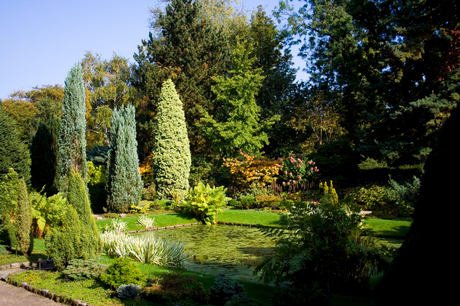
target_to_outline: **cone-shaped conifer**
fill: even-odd
[[[127,212],[130,207],[134,205],[138,205],[141,199],[143,185],[139,170],[139,162],[137,152],[135,113],[134,106],[129,105],[113,111],[110,135],[110,145],[107,178],[107,193],[108,195],[107,202],[109,210],[113,212]]]
[[[16,229],[16,235],[20,250],[25,257],[31,254],[33,250],[32,220],[32,213],[28,194],[26,184],[24,178],[20,178],[18,189],[17,212],[17,217],[14,224]]]
[[[59,149],[58,156],[58,162],[57,175],[59,191],[67,192],[68,179],[71,169],[74,169],[85,181],[87,176],[86,153],[86,140],[85,136],[86,128],[86,121],[85,116],[86,112],[85,97],[86,96],[81,65],[78,62],[70,71],[66,79],[65,83],[63,103],[63,115],[60,128],[58,144]]]
[[[175,89],[174,83],[170,80],[166,80],[163,84],[157,108],[157,112],[155,124],[155,144],[152,161],[153,165],[153,176],[156,187],[157,193],[160,198],[170,198],[173,190],[186,190],[190,187],[188,180],[190,172],[191,158],[189,142],[182,103]]]

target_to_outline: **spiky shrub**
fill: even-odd
[[[70,71],[65,81],[63,104],[62,110],[63,115],[59,132],[58,148],[57,184],[59,191],[67,192],[68,182],[71,169],[79,173],[85,181],[87,176],[86,153],[86,140],[85,136],[86,130],[86,118],[85,120],[86,108],[85,99],[86,95],[83,80],[83,74],[81,66],[78,62]]]
[[[139,285],[131,284],[127,285],[123,284],[117,290],[118,295],[121,299],[125,299],[127,300],[131,299],[135,299],[139,297],[142,290],[142,289]]]
[[[140,216],[137,222],[140,225],[142,225],[146,227],[146,229],[153,228],[155,226],[155,222],[153,217],[151,218],[144,215],[143,215],[141,216]]]
[[[24,254],[22,255],[28,256],[32,253],[33,249],[32,221],[32,215],[29,198],[26,185],[23,177],[19,180],[18,196],[17,217],[14,224],[16,229],[16,235],[20,251]]]
[[[91,259],[86,260],[82,259],[74,259],[68,262],[69,264],[62,273],[66,279],[74,280],[78,281],[88,279],[94,279],[99,277],[103,271],[105,267],[99,263],[99,259],[100,258],[96,257]]]
[[[167,80],[163,84],[158,102],[155,123],[155,135],[154,133],[155,144],[152,161],[153,167],[153,176],[156,187],[157,194],[159,198],[170,198],[173,190],[188,190],[189,186],[188,180],[190,172],[191,161],[190,146],[187,131],[182,103],[171,80]]]
[[[113,212],[127,212],[131,206],[137,206],[142,198],[143,185],[139,170],[139,162],[137,152],[135,113],[134,106],[130,105],[113,111],[110,135],[110,146],[108,162],[107,181],[107,202],[109,210]]]
[[[225,196],[226,189],[222,186],[218,187],[211,187],[207,184],[205,186],[202,182],[198,182],[200,183],[192,189],[191,189],[186,193],[186,197],[181,206],[190,211],[205,224],[215,224],[217,221],[217,213],[224,207],[225,207],[230,198]]]
[[[142,285],[144,281],[144,276],[143,274],[132,259],[120,257],[115,259],[113,263],[100,275],[100,280],[106,285],[113,289],[118,287],[124,284],[129,284]]]
[[[29,152],[26,145],[21,140],[14,125],[13,121],[6,116],[1,105],[0,106],[0,177],[0,181],[6,175],[8,174],[10,168],[15,170],[19,177],[23,177],[28,185],[30,181],[30,159]]]
[[[67,199],[69,204],[75,208],[82,226],[82,237],[83,249],[82,258],[91,258],[97,255],[97,253],[102,249],[102,244],[95,221],[92,217],[92,213],[89,201],[88,194],[83,181],[79,174],[72,169],[69,176]]]

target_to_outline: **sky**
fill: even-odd
[[[102,59],[110,59],[114,53],[128,59],[130,63],[134,63],[133,54],[138,52],[137,46],[141,44],[141,40],[148,37],[149,7],[156,7],[157,0],[77,0],[0,0],[0,99],[4,99],[17,90],[27,91],[37,86],[63,84],[68,72],[78,62],[82,60],[86,51],[100,54]],[[249,17],[251,12],[259,5],[263,6],[269,15],[278,4],[280,0],[245,0],[244,5]],[[299,68],[296,80],[307,80],[307,74],[301,70],[305,67],[305,62],[297,56],[297,48],[293,48],[291,53],[295,56],[293,68]]]

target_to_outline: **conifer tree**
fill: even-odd
[[[153,177],[156,187],[157,192],[160,198],[166,198],[171,196],[173,190],[186,190],[190,187],[188,180],[190,172],[191,158],[189,142],[182,103],[175,89],[174,83],[168,79],[163,85],[157,107],[157,114],[155,122],[155,144],[152,161],[153,165]]]
[[[13,122],[4,113],[0,103],[0,180],[9,172],[10,167],[17,173],[19,177],[24,177],[26,184],[30,184],[30,156],[26,146],[20,139]]]
[[[112,118],[110,137],[110,145],[107,178],[107,191],[108,195],[107,202],[109,210],[115,212],[127,212],[130,207],[134,205],[138,205],[141,199],[143,185],[139,170],[139,163],[137,151],[135,111],[134,106],[131,105],[127,106],[123,106],[119,109],[115,108]]]
[[[47,120],[42,120],[32,140],[31,147],[31,172],[32,178],[31,180],[33,189],[40,190],[45,186],[45,191],[48,196],[54,195],[57,191],[54,181],[56,176],[56,173],[58,148],[57,144],[59,135],[60,120],[54,116]]]
[[[212,118],[209,114],[202,120],[208,124],[204,129],[212,140],[212,145],[215,151],[219,152],[227,157],[232,157],[242,150],[247,153],[252,154],[258,153],[259,150],[263,145],[268,143],[268,137],[264,130],[268,129],[276,120],[279,120],[279,116],[274,116],[264,122],[260,122],[259,117],[260,109],[256,103],[255,98],[262,84],[263,77],[261,68],[253,69],[253,64],[258,59],[249,57],[252,51],[252,45],[246,42],[238,41],[237,45],[231,54],[232,64],[229,70],[229,76],[218,76],[214,78],[218,84],[212,87],[213,92],[217,95],[216,102],[222,104],[222,115]]]
[[[71,169],[75,170],[85,181],[87,176],[86,155],[86,140],[85,136],[86,128],[86,121],[85,116],[86,112],[85,97],[86,95],[83,80],[83,75],[81,66],[78,62],[70,71],[65,82],[63,105],[62,111],[63,115],[60,128],[58,144],[59,149],[58,156],[58,169],[57,177],[58,181],[57,185],[60,191],[67,192],[68,179]]]
[[[14,224],[16,229],[16,235],[20,250],[24,256],[28,256],[32,253],[33,249],[32,221],[32,213],[28,194],[26,184],[24,178],[20,178],[18,189],[17,212],[17,217]]]
[[[92,217],[92,213],[89,200],[88,193],[83,180],[78,173],[71,169],[69,178],[67,198],[68,202],[76,211],[82,227],[81,237],[82,241],[82,251],[80,256],[84,258],[90,258],[95,257],[97,253],[101,250],[102,244],[95,221]]]
[[[139,52],[133,56],[138,64],[135,70],[133,84],[148,98],[142,106],[139,117],[140,132],[139,143],[148,147],[141,148],[141,154],[148,154],[155,144],[151,141],[154,130],[153,118],[149,114],[153,113],[160,95],[160,90],[162,83],[171,77],[174,82],[177,92],[181,97],[188,129],[188,135],[193,153],[206,153],[210,149],[205,144],[207,140],[197,125],[202,117],[201,109],[205,109],[209,114],[214,114],[215,106],[212,102],[215,97],[210,87],[214,84],[213,76],[218,75],[225,71],[228,60],[228,43],[222,29],[213,26],[213,22],[209,22],[203,17],[202,8],[200,1],[184,0],[173,0],[166,6],[166,13],[159,13],[154,25],[162,30],[157,37],[150,33],[148,41],[142,41],[142,45],[138,46]]]

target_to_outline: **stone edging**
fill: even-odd
[[[198,225],[202,224],[197,222],[196,223],[182,224],[175,225],[162,227],[158,227],[146,229],[137,230],[129,231],[124,232],[130,234],[131,234],[143,232],[150,231],[162,230],[167,229],[171,229],[188,226]]]

